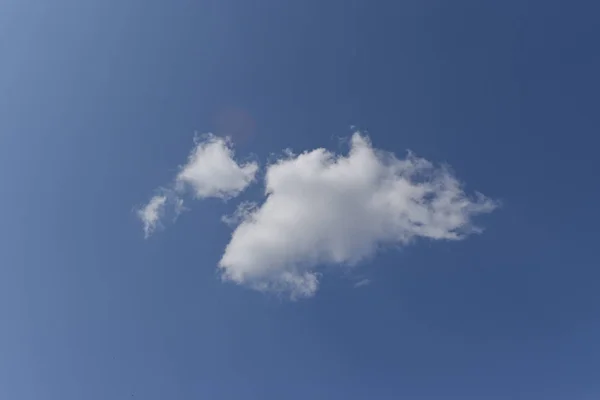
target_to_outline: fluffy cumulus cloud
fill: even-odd
[[[339,156],[322,148],[296,155],[288,153],[283,158],[267,167],[265,180],[266,198],[260,206],[245,202],[227,222],[238,223],[219,263],[224,278],[259,290],[279,292],[296,298],[313,296],[319,285],[319,267],[330,265],[351,266],[371,256],[382,246],[406,245],[418,238],[437,240],[459,240],[481,230],[472,224],[472,217],[478,214],[490,212],[496,207],[496,203],[480,194],[468,195],[450,171],[410,154],[403,159],[373,148],[368,138],[358,133],[352,136],[349,154]],[[230,187],[249,181],[246,176],[254,176],[255,167],[239,167]],[[205,189],[215,193],[223,193],[209,185],[192,185],[202,194]],[[204,174],[187,174],[195,179],[206,179]],[[196,163],[193,153],[189,164]],[[220,177],[229,177],[228,173],[220,173]],[[219,158],[213,155],[209,159]]]
[[[161,194],[153,196],[148,203],[137,210],[137,214],[142,222],[146,238],[154,232],[164,218],[170,215],[177,217],[183,210],[183,196],[190,191],[196,199],[213,198],[229,199],[236,196],[254,181],[258,166],[257,162],[249,162],[241,164],[235,161],[233,147],[229,139],[208,134],[196,139],[186,164],[182,166],[173,183],[167,188],[160,189]]]
[[[176,180],[176,187],[181,191],[186,184],[192,189],[195,197],[200,198],[216,197],[225,199],[237,196],[254,180],[258,167],[257,162],[250,162],[243,164],[239,164],[235,161],[231,141],[226,138],[222,138],[211,135],[206,135],[203,140],[197,141],[196,147],[192,150],[187,163],[178,174]]]

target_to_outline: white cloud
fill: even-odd
[[[240,211],[236,217],[243,219],[234,231],[219,264],[224,278],[263,291],[273,291],[287,294],[293,298],[312,296],[318,290],[320,266],[333,265],[351,266],[375,254],[382,245],[405,245],[418,238],[458,240],[481,230],[471,224],[471,216],[492,211],[497,204],[480,194],[468,196],[447,168],[436,167],[427,161],[409,154],[405,159],[398,159],[392,154],[374,149],[368,138],[357,133],[352,137],[349,155],[336,155],[322,148],[296,155],[289,153],[266,169],[266,199],[260,206]]]
[[[239,204],[233,214],[229,215],[225,215],[221,217],[222,222],[223,222],[231,227],[234,227],[248,218],[257,207],[257,203],[249,201],[244,201]]]
[[[169,215],[178,216],[184,209],[182,197],[189,187],[196,199],[213,198],[229,199],[236,196],[254,181],[258,166],[257,162],[250,162],[243,164],[238,164],[234,158],[233,145],[229,139],[207,134],[195,140],[195,145],[188,158],[188,162],[181,168],[170,188],[161,189],[161,194],[153,197],[147,205],[137,211],[138,217],[142,220],[145,237],[151,235],[160,224],[162,219]]]
[[[194,192],[195,197],[200,198],[214,197],[226,199],[237,196],[241,192],[254,180],[258,167],[257,162],[249,162],[245,164],[239,164],[235,161],[232,145],[229,139],[217,137],[209,134],[205,136],[203,140],[198,142],[189,157],[188,162],[178,174],[176,180],[178,189],[183,190],[182,185],[189,185]]]
[[[140,219],[143,225],[144,235],[147,238],[154,233],[157,229],[162,227],[162,220],[169,219],[175,220],[182,212],[186,211],[183,200],[173,190],[161,188],[158,194],[152,197],[146,205],[136,210],[138,218]]]
[[[162,195],[157,195],[152,197],[148,204],[141,209],[137,210],[137,214],[141,221],[143,225],[144,234],[146,238],[152,234],[156,228],[161,216],[164,212],[164,208],[166,203],[167,197]]]
[[[354,284],[354,287],[357,288],[369,285],[371,282],[371,280],[369,279],[362,279]]]

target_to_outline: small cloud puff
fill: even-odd
[[[369,279],[363,279],[353,284],[354,288],[359,288],[371,284],[371,280]]]
[[[156,228],[163,213],[167,198],[161,195],[156,195],[149,201],[147,205],[137,211],[138,216],[142,222],[143,226],[144,234],[146,238],[152,234]]]
[[[225,199],[235,197],[241,193],[254,179],[259,165],[255,162],[250,162],[243,164],[238,164],[234,159],[233,145],[228,138],[222,138],[209,134],[197,142],[189,157],[188,162],[181,170],[176,178],[176,187],[182,192],[183,186],[188,185],[193,191],[195,197],[200,199],[213,197]]]

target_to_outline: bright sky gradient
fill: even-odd
[[[127,0],[0,0],[0,180],[2,184],[0,246],[0,400],[226,399],[589,400],[600,398],[600,260],[596,249],[600,226],[599,144],[600,42],[599,6],[590,1],[431,1]],[[408,150],[432,164],[438,181],[405,163]],[[356,129],[371,140],[357,159],[348,152]],[[372,168],[333,168],[331,159]],[[198,148],[204,139],[218,147]]]

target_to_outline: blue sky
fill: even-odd
[[[502,399],[586,400],[600,397],[600,298],[597,248],[600,190],[597,183],[599,69],[597,6],[591,2],[537,1],[301,1],[170,1],[6,0],[0,3],[0,177],[3,184],[0,260],[0,397],[10,399],[366,399]],[[449,164],[469,195],[479,191],[503,206],[473,220],[486,231],[459,241],[417,239],[412,245],[383,249],[352,268],[325,269],[316,294],[296,301],[221,280],[218,267],[233,230],[220,220],[242,201],[264,202],[264,167],[257,173],[255,183],[233,200],[185,198],[190,209],[145,240],[136,212],[161,187],[172,183],[193,148],[195,132],[232,137],[237,161],[265,164],[287,147],[299,152],[323,147],[343,156],[349,148],[338,140],[352,136],[351,125],[368,132],[373,147],[404,157],[408,148],[429,161]],[[359,279],[370,279],[370,284],[354,288]]]

